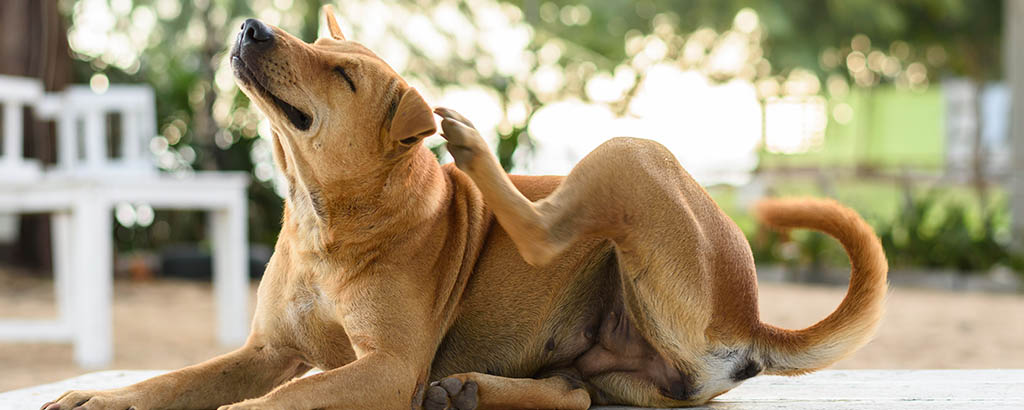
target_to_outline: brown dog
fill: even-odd
[[[757,208],[763,221],[780,228],[809,227],[831,234],[847,248],[853,267],[849,292],[834,314],[799,332],[776,328],[759,322],[754,264],[746,238],[665,148],[652,141],[622,138],[606,142],[581,161],[566,178],[506,176],[468,120],[451,110],[437,109],[456,166],[440,166],[420,141],[436,131],[429,105],[378,57],[360,45],[344,39],[330,11],[326,11],[332,37],[310,45],[255,20],[245,22],[231,55],[240,87],[272,121],[276,163],[289,181],[282,231],[262,283],[250,337],[242,349],[120,390],[68,392],[45,409],[209,408],[252,409],[586,409],[592,404],[679,406],[701,404],[758,374],[799,374],[826,367],[866,343],[880,319],[886,288],[887,263],[872,230],[853,212],[828,200],[769,201]],[[312,367],[324,372],[292,381]]]

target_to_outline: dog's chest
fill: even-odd
[[[323,314],[326,307],[326,297],[320,287],[315,284],[301,283],[291,289],[291,291],[287,298],[288,302],[285,306],[283,314],[285,315],[287,321],[294,324],[298,324],[312,320]]]
[[[300,284],[291,289],[281,312],[281,322],[287,335],[302,354],[304,361],[324,370],[340,367],[354,359],[354,354],[345,330],[335,318],[331,303],[320,287],[313,284]]]

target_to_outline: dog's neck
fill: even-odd
[[[421,146],[396,163],[389,171],[378,177],[334,189],[311,193],[299,184],[291,185],[285,207],[283,229],[295,230],[293,248],[321,259],[334,258],[341,256],[357,257],[382,243],[393,243],[434,215],[441,209],[447,187],[443,173],[432,152]]]

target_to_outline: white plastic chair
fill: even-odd
[[[212,212],[210,235],[213,251],[213,285],[218,319],[217,334],[220,342],[228,346],[242,344],[248,334],[248,281],[247,200],[245,192],[249,179],[245,172],[199,172],[183,177],[158,173],[147,151],[150,139],[156,134],[155,99],[151,87],[135,85],[113,85],[100,95],[86,87],[73,86],[60,93],[44,94],[39,83],[31,79],[0,77],[0,101],[4,106],[4,155],[0,160],[0,185],[0,213],[51,212],[55,279],[58,319],[53,321],[0,320],[0,341],[73,341],[75,361],[83,367],[96,368],[109,364],[113,356],[112,330],[113,246],[111,231],[113,206],[123,202],[148,204],[155,208],[200,209]],[[40,172],[38,162],[21,158],[21,106],[32,106],[41,118],[55,120],[58,129],[57,167]],[[114,157],[109,156],[106,116],[111,113],[120,115],[122,139]]]
[[[151,88],[144,85],[114,85],[101,94],[94,93],[88,86],[70,86],[62,93],[45,96],[37,106],[37,116],[56,121],[58,137],[58,155],[57,170],[82,175],[86,173],[96,176],[116,176],[125,172],[155,174],[156,170],[148,159],[148,142],[156,133],[155,97]],[[108,114],[119,114],[122,138],[113,158],[108,157],[106,120]]]

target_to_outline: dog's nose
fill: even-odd
[[[250,19],[245,20],[241,27],[240,35],[242,44],[244,45],[252,43],[266,43],[270,41],[274,38],[274,34],[270,27],[258,20],[250,18]]]

